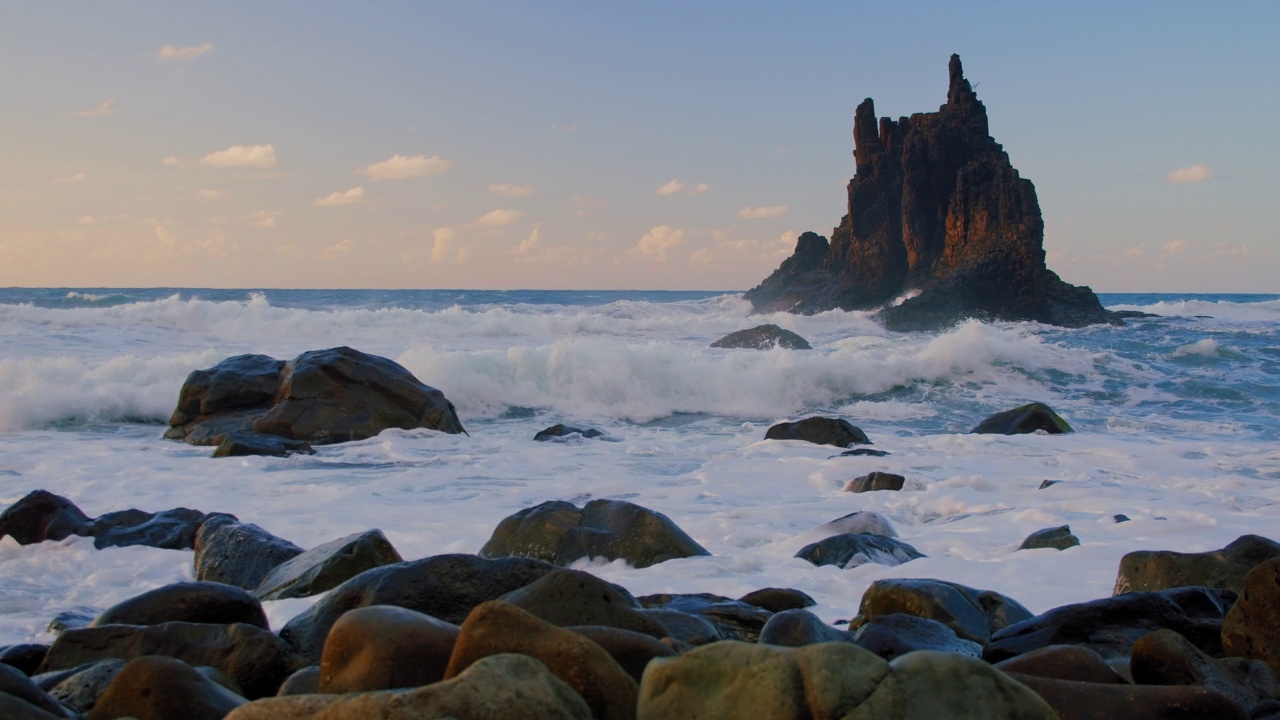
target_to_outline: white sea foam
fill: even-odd
[[[1128,310],[1145,312],[1157,315],[1195,318],[1203,317],[1232,322],[1263,322],[1280,320],[1280,300],[1270,300],[1258,302],[1235,302],[1224,300],[1177,300],[1175,301],[1161,301],[1147,305],[1122,304],[1108,307],[1112,310]]]

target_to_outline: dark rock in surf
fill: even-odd
[[[95,548],[136,546],[140,545],[165,549],[189,550],[193,548],[197,532],[209,515],[200,511],[186,508],[176,508],[158,513],[151,513],[135,509],[107,513],[95,519],[90,525],[89,532],[94,538]]]
[[[855,448],[844,452],[835,457],[865,456],[872,457],[883,457],[891,455],[886,451],[868,448]]]
[[[894,578],[874,581],[864,593],[860,602],[859,615],[866,622],[889,614],[906,614],[935,620],[948,626],[960,637],[985,645],[993,634],[1012,624],[1033,618],[1032,613],[1015,600],[994,591],[977,589],[957,583],[933,579]]]
[[[201,527],[196,538],[194,560],[195,576],[197,580],[223,583],[251,591],[257,588],[271,571],[281,564],[303,553],[303,549],[288,541],[273,535],[256,525],[239,522],[234,516],[219,514],[210,517]]]
[[[711,344],[711,348],[733,348],[767,350],[777,347],[798,350],[808,350],[813,349],[804,338],[797,334],[773,324],[767,324],[752,328],[738,331],[729,334]]]
[[[305,442],[272,435],[236,432],[225,436],[214,450],[212,457],[234,457],[253,456],[286,457],[295,454],[311,455],[315,452],[311,445]]]
[[[818,528],[829,536],[839,534],[856,534],[865,533],[885,536],[891,538],[897,538],[898,534],[888,519],[879,513],[871,511],[856,511],[824,524]]]
[[[549,501],[520,511],[502,520],[478,554],[482,557],[533,557],[564,566],[583,558],[621,559],[640,569],[669,560],[710,554],[665,515],[625,501],[600,499],[590,501],[580,509],[566,501]]]
[[[235,623],[245,623],[269,630],[267,619],[259,601],[243,589],[218,582],[181,582],[160,587],[121,602],[103,611],[90,626],[97,627],[108,625],[154,625],[175,621],[224,625]]]
[[[407,370],[391,360],[344,347],[306,352],[287,363],[260,354],[231,357],[211,369],[193,371],[184,384],[166,436],[198,445],[218,445],[231,436],[241,436],[233,445],[275,447],[267,439],[254,439],[254,433],[314,444],[329,444],[369,438],[388,428],[427,428],[455,434],[465,432],[452,405],[441,392],[420,382]]]
[[[81,606],[68,610],[62,611],[55,615],[46,628],[47,631],[55,634],[60,634],[66,630],[81,627],[86,627],[101,613],[103,609],[87,606]]]
[[[1056,549],[1060,551],[1071,547],[1080,546],[1080,539],[1072,533],[1069,526],[1064,526],[1044,529],[1034,532],[1024,539],[1019,548],[1020,550],[1035,549]]]
[[[852,480],[845,486],[844,491],[854,493],[862,493],[876,491],[901,491],[905,483],[905,478],[901,475],[886,472],[876,471]]]
[[[771,587],[753,591],[742,596],[738,601],[764,609],[773,613],[777,613],[793,609],[800,609],[815,606],[816,602],[812,597],[800,590],[789,588],[775,588]]]
[[[761,630],[772,616],[771,612],[760,607],[738,600],[709,593],[674,594],[664,593],[639,597],[638,601],[646,608],[680,612],[701,617],[713,625],[721,639],[754,642],[758,640]]]
[[[1280,556],[1280,544],[1267,538],[1255,535],[1243,535],[1220,550],[1197,553],[1183,553],[1171,551],[1137,551],[1128,553],[1121,558],[1114,591],[1115,595],[1133,591],[1157,591],[1175,587],[1198,586],[1225,588],[1239,592],[1249,571],[1261,563]]]
[[[402,562],[402,558],[380,530],[375,529],[360,533],[356,533],[321,545],[294,556],[271,569],[252,593],[263,601],[313,596],[333,588],[369,569],[385,565]]]
[[[1122,322],[1103,308],[1091,289],[1069,285],[1046,267],[1043,246],[1044,225],[1034,186],[1014,169],[1005,150],[989,136],[987,113],[963,74],[959,56],[950,57],[948,101],[935,113],[918,113],[908,118],[877,120],[870,98],[858,106],[854,122],[856,173],[848,187],[848,211],[829,241],[810,232],[801,235],[794,255],[746,296],[757,312],[785,311],[811,314],[832,309],[861,310],[882,307],[879,317],[890,330],[933,330],[966,318],[1032,321],[1071,327]]]
[[[1054,434],[1069,433],[1074,431],[1069,424],[1047,405],[1038,402],[1034,402],[1017,408],[992,415],[984,420],[970,432],[978,434],[1001,434],[1008,435],[1032,433],[1038,431]]]
[[[90,518],[67,498],[42,490],[35,490],[20,499],[0,514],[0,537],[9,536],[22,545],[36,544],[47,540],[58,541],[74,535],[87,536]]]
[[[982,652],[982,646],[971,640],[961,638],[948,626],[935,620],[908,614],[890,614],[878,617],[861,625],[853,634],[853,642],[887,660],[891,660],[911,652],[925,650],[952,653],[980,659]]]
[[[604,436],[601,431],[591,428],[581,428],[560,424],[556,424],[538,432],[533,439],[537,441],[543,442],[560,438],[566,438],[570,436],[575,435],[588,439]]]
[[[855,444],[871,444],[865,433],[844,419],[827,417],[811,417],[800,421],[775,424],[768,429],[765,439],[778,440],[801,440],[822,445],[830,445],[845,448]]]
[[[896,566],[925,556],[909,544],[886,536],[863,533],[859,534],[847,533],[831,537],[804,547],[795,556],[818,566],[835,565],[845,570],[869,563],[891,566]]]
[[[1129,310],[1120,310],[1118,311],[1111,311],[1113,316],[1121,320],[1136,319],[1143,319],[1158,318],[1165,317],[1159,315],[1141,311]]]

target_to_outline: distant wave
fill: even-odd
[[[1197,300],[1169,300],[1146,305],[1116,305],[1108,308],[1112,310],[1128,310],[1144,312],[1162,316],[1181,317],[1210,317],[1216,320],[1235,322],[1263,322],[1280,321],[1280,300],[1268,300],[1256,302],[1245,302]]]

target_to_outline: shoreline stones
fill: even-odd
[[[1067,422],[1045,403],[1034,402],[1029,404],[995,414],[985,419],[969,432],[973,434],[1002,434],[1006,435],[1025,434],[1041,431],[1051,434],[1070,433],[1074,431]]]
[[[1121,558],[1113,595],[1134,591],[1159,591],[1174,587],[1197,586],[1225,588],[1239,592],[1248,573],[1259,564],[1280,556],[1280,543],[1258,535],[1243,535],[1220,550],[1197,553],[1183,553],[1172,551],[1137,551],[1128,553]]]
[[[776,347],[795,350],[812,350],[811,345],[801,336],[789,330],[784,329],[774,324],[766,324],[731,333],[712,343],[709,347],[716,348],[732,348],[766,350],[772,349]]]
[[[555,440],[564,441],[576,436],[586,439],[601,437],[605,434],[593,428],[581,428],[558,423],[536,433],[533,439],[540,442]]]
[[[876,471],[852,480],[844,487],[844,492],[859,493],[878,491],[902,491],[906,479],[901,475],[886,472]]]
[[[768,440],[800,440],[822,445],[831,445],[845,449],[854,444],[871,444],[865,433],[842,418],[822,417],[814,416],[795,422],[778,423],[769,428],[764,438]]]
[[[1060,551],[1081,545],[1079,538],[1072,533],[1068,525],[1043,529],[1032,533],[1020,543],[1019,550],[1040,549],[1056,549]]]
[[[847,533],[833,536],[804,547],[795,556],[818,566],[835,565],[843,570],[869,563],[891,566],[899,565],[925,556],[909,544],[887,536],[864,533]]]

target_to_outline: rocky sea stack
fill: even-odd
[[[857,310],[880,308],[879,318],[891,330],[922,330],[940,328],[965,318],[1039,322],[1070,327],[1119,322],[1087,287],[1069,285],[1046,267],[1043,245],[1044,224],[1033,183],[1020,177],[1002,147],[989,134],[986,110],[963,75],[960,57],[950,56],[948,101],[936,112],[877,121],[873,101],[867,98],[856,109],[854,129],[856,172],[848,187],[848,211],[829,240],[809,231],[800,237],[795,252],[774,273],[745,295],[757,312],[792,312],[810,314],[832,309]]]

